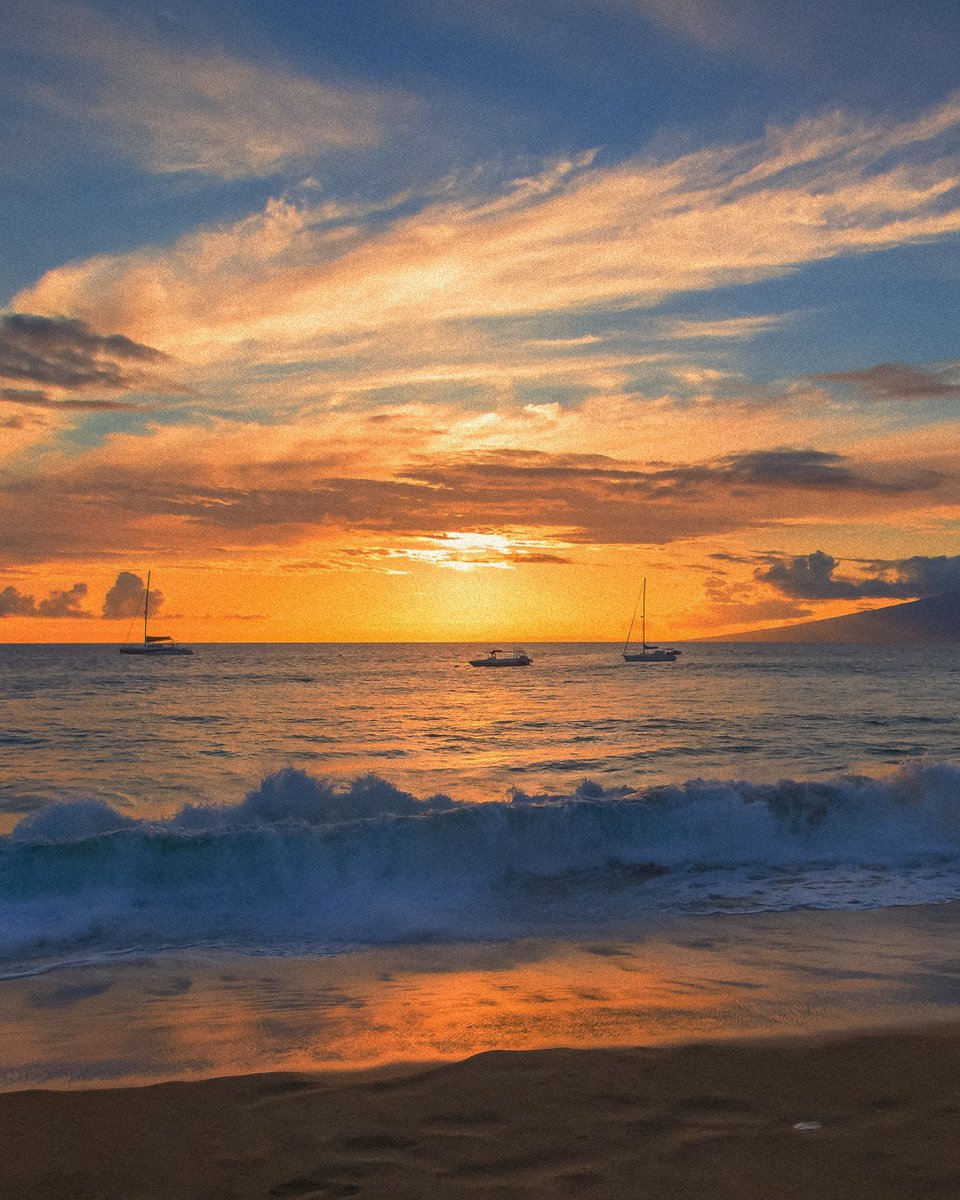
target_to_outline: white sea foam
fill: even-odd
[[[693,780],[681,785],[633,791],[584,782],[571,795],[513,795],[490,803],[462,803],[442,795],[420,800],[372,774],[338,785],[290,768],[276,772],[235,806],[189,806],[168,820],[136,820],[95,799],[55,803],[25,817],[0,844],[0,958],[9,965],[138,947],[215,944],[256,951],[309,949],[400,940],[553,933],[581,923],[695,908],[701,911],[925,902],[960,897],[960,769],[943,763],[908,770],[886,779],[844,777],[825,782],[782,781],[774,785]]]

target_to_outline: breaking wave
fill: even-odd
[[[293,952],[399,941],[554,934],[593,923],[688,911],[758,911],[802,906],[843,907],[940,901],[960,897],[960,768],[941,764],[909,769],[889,778],[845,777],[823,782],[784,780],[774,784],[697,781],[642,790],[606,789],[585,780],[571,795],[529,795],[519,792],[489,803],[460,802],[444,795],[418,799],[372,774],[339,785],[288,767],[270,776],[235,806],[189,806],[167,821],[141,821],[95,798],[53,803],[25,817],[0,843],[0,958],[6,965],[61,961],[81,954],[195,945],[227,946],[250,952]]]

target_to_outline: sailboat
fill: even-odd
[[[641,591],[636,604],[623,648],[623,657],[626,662],[638,662],[649,663],[672,662],[682,653],[676,649],[662,649],[654,645],[648,645],[645,635],[646,593],[646,578],[644,577]],[[629,644],[637,613],[637,608],[641,608],[641,650],[628,651]]]
[[[189,648],[180,646],[168,635],[150,635],[147,631],[147,626],[151,576],[148,570],[146,583],[143,618],[143,644],[139,643],[124,645],[118,649],[121,654],[151,655],[156,656],[191,655],[195,652]]]

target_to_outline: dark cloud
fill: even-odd
[[[732,456],[718,464],[716,471],[734,483],[761,486],[788,484],[797,487],[836,490],[873,490],[879,487],[886,491],[890,485],[879,484],[847,466],[841,455],[813,450],[779,450],[775,451],[761,451]]]
[[[22,616],[56,618],[87,618],[93,615],[79,607],[88,592],[87,584],[77,582],[68,590],[53,590],[47,598],[36,603],[32,595],[21,593],[12,586],[5,587],[0,593],[0,617],[15,616]]]
[[[98,388],[126,391],[144,384],[147,369],[156,367],[167,361],[167,356],[155,349],[138,343],[120,334],[102,335],[95,333],[82,321],[61,317],[54,318],[22,313],[10,313],[0,317],[0,378],[37,385],[39,389],[53,387],[71,390]],[[21,403],[45,404],[49,399],[44,392],[13,388],[3,398]]]
[[[833,573],[838,564],[837,560],[821,551],[775,562],[765,570],[756,571],[757,580],[772,584],[785,595],[801,599],[856,598],[877,593],[865,591],[865,582],[858,583],[834,578]]]
[[[885,478],[852,468],[842,455],[809,449],[784,449],[768,451],[758,451],[729,456],[708,464],[676,469],[675,473],[679,482],[700,482],[759,488],[784,486],[809,490],[894,494],[926,490],[936,485],[940,477],[928,471],[897,478]]]
[[[726,552],[716,552],[708,555],[709,560],[742,565],[755,565],[757,560],[756,555],[735,554]]]
[[[34,389],[0,388],[0,399],[10,403],[36,408],[59,409],[87,411],[103,411],[138,410],[147,407],[128,402],[95,398],[80,399],[68,398],[57,400],[42,391]]]
[[[900,560],[875,562],[870,564],[875,570],[894,571],[898,578],[898,586],[904,589],[903,593],[906,597],[936,595],[949,591],[960,590],[960,555],[954,556],[915,556]]]
[[[0,399],[12,403],[30,406],[47,407],[53,403],[44,391],[37,389],[32,389],[5,387],[0,387]]]
[[[573,561],[565,556],[553,553],[539,552],[516,552],[506,556],[507,561],[529,564],[553,564],[568,565]]]
[[[876,399],[899,399],[914,400],[933,399],[951,396],[960,396],[960,382],[956,378],[957,366],[940,371],[929,371],[900,362],[890,362],[860,370],[814,375],[809,378],[822,382],[853,383]]]
[[[81,610],[80,605],[88,590],[87,585],[83,583],[76,583],[68,590],[54,590],[47,599],[40,602],[37,606],[37,615],[44,617],[90,617],[89,613]]]
[[[927,490],[935,486],[941,477],[930,471],[893,478],[855,469],[839,454],[805,449],[785,449],[732,455],[698,464],[653,464],[639,468],[599,456],[551,456],[535,453],[504,452],[433,469],[410,472],[409,476],[434,485],[450,484],[453,474],[488,490],[499,489],[504,481],[513,480],[531,483],[598,485],[615,491],[627,489],[653,498],[692,497],[710,490],[793,488],[806,490],[893,494]]]
[[[782,593],[795,599],[808,600],[883,598],[896,599],[914,599],[960,589],[960,556],[916,556],[906,559],[866,563],[867,569],[874,572],[859,580],[834,575],[840,561],[819,550],[810,554],[774,560],[767,568],[756,572],[756,579],[773,585]]]
[[[119,573],[114,583],[105,596],[102,612],[103,619],[121,619],[142,615],[146,591],[144,581],[134,573],[124,571]],[[163,594],[152,589],[150,595],[149,614],[153,615],[158,611],[163,601]]]
[[[176,521],[182,543],[201,553],[221,547],[226,536],[231,546],[291,545],[315,535],[318,528],[418,537],[509,528],[542,529],[571,543],[655,544],[773,524],[800,516],[834,516],[842,506],[863,513],[886,510],[909,494],[934,493],[946,503],[950,491],[937,473],[858,464],[841,456],[812,450],[781,450],[734,455],[694,464],[632,464],[604,456],[506,451],[413,462],[399,476],[378,479],[346,476],[340,463],[227,463],[214,483],[198,463],[180,468],[174,460],[149,461],[122,467],[98,465],[96,471],[84,470],[83,462],[0,485],[0,520],[7,532],[1,552],[10,565],[76,555],[110,557],[142,550],[145,524],[159,517]]]
[[[12,586],[7,586],[0,593],[0,617],[15,616],[30,616],[35,615],[36,611],[34,596],[20,593]]]

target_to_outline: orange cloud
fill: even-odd
[[[420,338],[427,329],[426,362],[433,347],[470,334],[470,323],[657,304],[678,293],[770,278],[804,263],[956,233],[960,222],[948,136],[960,125],[960,99],[954,98],[911,122],[869,125],[838,114],[771,131],[756,143],[709,149],[661,163],[637,160],[609,168],[586,158],[548,166],[537,186],[525,179],[496,199],[422,197],[417,213],[382,208],[370,222],[361,211],[283,199],[230,227],[197,231],[172,246],[98,258],[52,270],[16,298],[17,306],[41,313],[67,313],[212,366],[240,373],[251,362],[308,366],[359,353],[367,335]]]
[[[324,545],[328,555],[378,539],[405,561],[519,564],[540,553],[567,557],[569,545],[664,544],[713,534],[832,519],[840,507],[861,522],[959,501],[955,464],[946,451],[938,458],[896,456],[896,438],[875,444],[869,457],[857,459],[828,451],[772,448],[686,460],[654,461],[598,452],[534,449],[470,439],[466,417],[452,440],[391,429],[392,422],[359,422],[355,413],[333,412],[330,425],[259,426],[221,420],[206,426],[165,426],[139,434],[115,434],[83,454],[48,454],[0,488],[0,513],[10,534],[4,548],[7,563],[125,555],[154,546],[176,546],[183,557],[241,556],[255,549],[281,556],[304,546]],[[545,417],[523,413],[533,430]],[[400,544],[410,538],[441,541]]]

